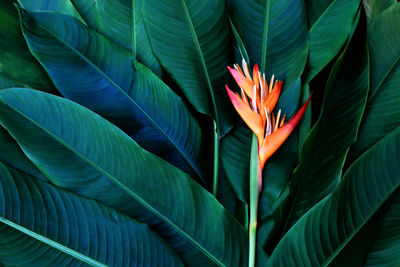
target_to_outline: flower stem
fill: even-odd
[[[213,194],[216,198],[217,197],[218,187],[218,177],[219,159],[219,135],[217,131],[217,125],[215,121],[214,124],[214,155],[213,174]]]
[[[249,267],[255,267],[256,245],[257,221],[257,217],[258,203],[260,190],[261,172],[258,155],[258,141],[256,135],[253,134],[252,144],[251,148],[250,169],[250,209],[249,232]]]

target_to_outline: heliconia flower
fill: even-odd
[[[286,123],[284,123],[286,115],[281,116],[281,109],[275,116],[272,112],[278,101],[282,87],[282,82],[278,81],[274,82],[274,77],[273,75],[269,84],[266,81],[265,74],[261,75],[256,64],[253,69],[252,78],[249,72],[246,62],[242,61],[243,72],[236,63],[233,68],[227,67],[241,89],[241,95],[232,92],[226,84],[226,89],[233,105],[238,113],[248,126],[255,134],[258,140],[260,166],[262,170],[267,160],[284,142],[289,136],[301,119],[310,101],[310,97],[307,101],[293,117]]]

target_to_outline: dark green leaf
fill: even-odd
[[[77,196],[9,168],[0,163],[0,261],[9,266],[79,266],[85,264],[97,266],[183,266],[181,261],[167,244],[144,224],[138,223],[132,219],[94,201]]]
[[[132,216],[139,221],[147,223],[166,240],[182,258],[186,264],[190,263],[193,266],[217,265],[232,266],[242,266],[247,262],[248,242],[246,231],[215,198],[181,171],[158,157],[144,150],[118,128],[94,113],[79,105],[68,100],[36,91],[21,89],[0,90],[0,122],[18,142],[33,163],[57,186],[70,190],[89,198],[93,198],[107,205]],[[259,266],[265,266],[265,255],[260,248],[257,252]]]
[[[325,92],[323,106],[318,120],[306,139],[303,149],[302,162],[297,168],[292,178],[293,188],[291,193],[292,201],[291,208],[287,218],[286,230],[291,226],[306,212],[335,189],[341,176],[342,169],[349,147],[355,141],[365,106],[369,88],[369,68],[366,32],[366,17],[363,16],[352,40],[335,64],[329,78]]]
[[[254,63],[260,64],[263,60],[263,51],[266,50],[266,65],[265,69],[267,77],[271,77],[274,73],[278,79],[285,81],[286,86],[289,86],[298,79],[304,68],[307,58],[308,47],[307,36],[307,25],[305,19],[305,14],[304,5],[302,0],[270,0],[269,15],[269,20],[265,24],[266,0],[251,0],[247,1],[235,0],[231,0],[232,14],[232,19],[240,36],[241,36],[253,65]],[[264,33],[267,29],[268,35],[268,41],[264,39]]]
[[[5,129],[0,126],[0,161],[4,162],[17,169],[21,171],[31,175],[35,177],[47,180],[43,175],[30,161],[26,156],[17,143],[8,133]]]
[[[363,2],[367,15],[368,18],[370,19],[375,17],[381,13],[381,12],[395,4],[396,4],[396,0],[364,0]]]
[[[55,90],[47,75],[40,65],[30,53],[23,38],[20,28],[19,20],[17,11],[11,2],[3,1],[0,4],[0,89],[15,87],[35,87],[48,92],[54,92]]]
[[[83,22],[83,21],[80,15],[77,11],[72,3],[68,0],[17,0],[18,3],[25,9],[31,11],[50,11],[59,13],[75,17]]]
[[[357,141],[352,147],[349,153],[349,162],[353,161],[366,150],[394,129],[400,124],[400,3],[397,4],[386,10],[382,14],[371,20],[368,31],[369,37],[369,45],[371,68],[371,87],[367,104]]]
[[[190,173],[195,173],[198,177],[202,177],[198,167],[197,157],[200,148],[201,132],[199,126],[179,97],[145,66],[137,63],[133,69],[129,52],[125,49],[99,35],[71,17],[54,13],[42,12],[28,12],[21,9],[21,18],[23,22],[23,32],[33,53],[44,66],[60,91],[64,96],[93,110],[111,121],[121,128],[143,147]]]
[[[307,4],[307,15],[309,19],[310,49],[305,81],[307,83],[313,79],[337,54],[350,34],[352,30],[355,17],[360,4],[360,0],[310,0]]]
[[[229,182],[239,199],[246,203],[249,203],[249,174],[250,152],[250,148],[252,136],[252,132],[247,128],[239,125],[232,129],[221,141],[221,158],[222,166]]]
[[[400,188],[400,155],[397,150],[400,143],[400,127],[380,141],[354,163],[345,174],[338,188],[330,195],[320,202],[305,214],[287,233],[279,243],[270,258],[270,266],[326,266],[334,260],[337,256],[351,241],[360,230],[386,202],[390,196]]]
[[[143,2],[143,16],[151,44],[155,53],[162,65],[177,83],[185,96],[197,111],[210,115],[217,122],[218,132],[222,137],[230,128],[230,106],[224,85],[228,77],[228,72],[226,68],[230,63],[231,51],[228,16],[224,0],[204,0],[200,1],[190,0],[154,0]]]
[[[105,36],[109,39],[114,41],[132,51],[132,46],[135,45],[136,53],[136,58],[150,68],[154,72],[159,75],[161,75],[161,68],[159,63],[153,54],[144,24],[141,10],[142,4],[142,0],[112,0],[104,1],[82,0],[72,0],[71,2],[75,5],[78,11],[90,27]],[[135,8],[134,12],[135,20],[133,25],[132,21],[133,13],[132,6],[134,2]],[[46,0],[48,3],[54,0]],[[135,35],[133,40],[133,34]]]
[[[400,230],[399,226],[400,220],[400,192],[398,189],[373,216],[360,230],[342,251],[335,258],[329,266],[335,266],[339,267],[347,265],[350,266],[396,266],[400,263],[398,255],[400,247]]]

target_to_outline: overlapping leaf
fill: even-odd
[[[89,108],[108,119],[120,127],[143,147],[157,154],[186,171],[202,176],[197,166],[197,159],[200,146],[201,134],[200,128],[180,98],[153,73],[140,63],[132,63],[129,51],[106,39],[88,28],[70,16],[45,12],[29,12],[20,10],[24,34],[32,52],[43,65],[60,91],[64,96]]]
[[[36,87],[48,92],[54,92],[55,90],[47,75],[40,65],[30,53],[23,38],[20,28],[19,20],[17,11],[11,2],[3,1],[0,4],[0,89],[18,86],[19,87]]]
[[[371,87],[365,113],[363,119],[358,136],[358,140],[349,152],[350,161],[353,161],[366,150],[394,129],[400,124],[400,3],[397,4],[386,10],[375,18],[371,20],[369,27],[369,45],[371,68]]]
[[[364,0],[363,2],[367,15],[368,18],[370,19],[375,17],[388,8],[395,4],[396,4],[396,0]]]
[[[284,80],[287,86],[289,86],[298,79],[304,68],[307,58],[308,47],[307,36],[307,28],[303,1],[297,0],[270,0],[270,8],[266,9],[266,1],[262,0],[255,0],[247,1],[231,0],[232,14],[232,19],[243,41],[249,55],[252,64],[258,63],[260,65],[265,55],[266,64],[265,69],[267,78],[275,74],[279,80]],[[265,22],[265,14],[267,10],[269,16],[269,20]],[[266,51],[266,55],[262,54]]]
[[[72,3],[68,0],[17,0],[18,4],[20,4],[24,9],[32,11],[51,11],[67,15],[72,16],[83,21],[81,17],[77,11]]]
[[[94,201],[72,194],[17,171],[0,163],[0,261],[9,266],[80,266],[86,264],[94,266],[183,266],[181,261],[167,244],[144,224],[138,223],[132,219]]]
[[[182,258],[186,264],[190,262],[192,266],[205,266],[204,264],[229,266],[244,265],[247,260],[247,236],[245,231],[237,221],[218,203],[216,199],[181,171],[159,158],[141,148],[119,129],[96,114],[68,100],[35,91],[23,89],[9,89],[0,91],[0,122],[18,142],[33,163],[56,185],[78,193],[89,198],[93,198],[107,205],[132,216],[141,222],[146,222],[168,242]],[[265,257],[261,248],[257,251],[259,267],[265,265]]]
[[[135,49],[137,59],[146,65],[154,72],[159,75],[161,75],[161,68],[159,63],[153,54],[143,21],[142,12],[142,0],[110,0],[102,1],[80,0],[72,0],[78,11],[89,26],[105,36],[109,39],[115,41],[119,44],[130,50]],[[135,17],[134,24],[132,19],[133,15]],[[132,9],[132,5],[135,5],[135,10]],[[45,0],[49,2],[53,0]]]
[[[42,179],[47,180],[43,175],[30,161],[26,156],[18,145],[16,141],[11,137],[5,129],[0,126],[0,161],[4,162],[17,169],[23,172]]]
[[[399,209],[400,191],[397,190],[377,211],[366,224],[365,223],[358,232],[340,253],[334,259],[329,266],[335,266],[339,267],[348,264],[354,266],[394,266],[398,265],[399,261],[398,253],[400,244],[399,233],[400,235],[399,228],[400,218]]]
[[[143,1],[143,15],[148,35],[154,52],[166,70],[178,84],[183,93],[189,101],[198,111],[209,115],[217,122],[220,135],[224,135],[230,128],[228,119],[230,118],[228,98],[224,86],[228,76],[226,66],[230,65],[231,49],[229,31],[229,24],[224,0],[205,0],[201,1],[187,0],[172,0],[168,1],[158,0]]]
[[[400,143],[400,127],[380,141],[354,163],[346,173],[337,189],[329,196],[315,206],[293,226],[280,242],[271,256],[269,263],[270,266],[282,265],[287,266],[325,266],[334,261],[336,257],[351,241],[360,230],[386,202],[390,196],[400,188],[400,155],[397,150]]]
[[[305,81],[308,82],[316,76],[337,54],[350,34],[352,30],[355,17],[360,4],[360,0],[312,0],[307,2],[307,16],[309,21],[310,49]]]
[[[302,215],[331,192],[337,185],[341,176],[343,164],[349,148],[355,141],[366,103],[369,87],[369,68],[366,32],[366,17],[363,16],[352,40],[334,66],[328,81],[323,104],[319,119],[309,134],[303,148],[302,163],[298,166],[292,179],[293,185],[291,209],[288,215],[286,228],[293,225]]]

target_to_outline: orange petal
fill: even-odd
[[[252,81],[244,76],[243,74],[232,68],[228,66],[228,69],[238,85],[239,85],[239,87],[243,89],[248,97],[251,99],[253,98],[253,87],[254,85]]]
[[[241,97],[234,93],[229,89],[227,85],[225,85],[229,96],[232,103],[236,110],[239,114],[240,116],[248,126],[256,135],[260,144],[261,144],[263,139],[264,139],[264,127],[260,115],[254,111],[248,106],[250,105],[245,104],[241,98]]]
[[[275,153],[276,151],[284,142],[289,136],[295,128],[301,119],[305,112],[308,106],[311,99],[311,95],[307,101],[290,120],[281,127],[266,137],[259,151],[259,157],[261,168],[263,168],[265,163],[269,157]]]
[[[258,91],[259,89],[259,71],[258,66],[259,65],[255,64],[253,70],[253,83],[256,85],[257,89]]]
[[[270,94],[268,94],[266,98],[263,100],[262,105],[264,107],[272,112],[272,111],[276,105],[280,96],[281,91],[282,87],[282,81],[277,81],[273,89]]]

